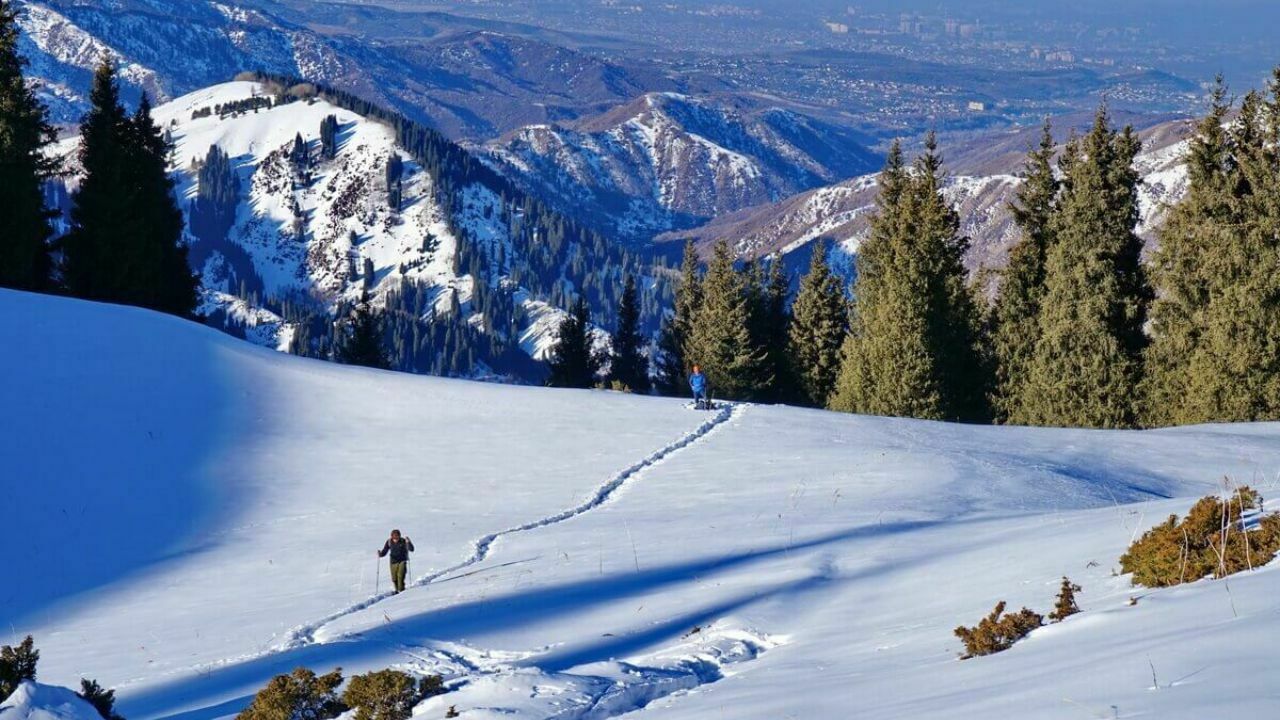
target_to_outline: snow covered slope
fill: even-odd
[[[93,706],[69,689],[24,681],[9,697],[0,703],[0,716],[8,720],[101,720],[101,716]]]
[[[68,685],[87,675],[118,689],[120,711],[131,719],[211,720],[235,714],[271,675],[300,665],[353,672],[385,667],[444,674],[456,690],[417,707],[418,717],[438,718],[454,705],[464,718],[709,718],[890,718],[1273,717],[1280,709],[1273,659],[1280,632],[1280,570],[1274,565],[1224,581],[1158,591],[1135,589],[1112,569],[1134,535],[1231,479],[1258,487],[1272,500],[1280,490],[1280,425],[1205,426],[1150,432],[1109,432],[962,426],[747,405],[701,414],[676,401],[597,392],[508,387],[352,369],[276,354],[179,320],[137,310],[3,291],[0,295],[0,337],[13,339],[0,356],[0,455],[5,458],[7,560],[0,626],[37,637],[42,682]],[[1064,573],[1083,586],[1081,614],[1039,631],[1004,654],[959,662],[953,627],[976,622],[998,599],[1046,611]],[[408,592],[391,597],[373,553],[394,526],[417,543]]]

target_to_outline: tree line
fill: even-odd
[[[183,215],[173,195],[173,183],[167,172],[170,149],[169,140],[152,118],[150,101],[145,93],[131,115],[122,104],[114,64],[106,57],[94,73],[89,110],[81,121],[78,157],[82,179],[71,196],[70,229],[53,244],[52,211],[45,206],[43,185],[60,172],[59,164],[45,150],[56,139],[46,110],[24,78],[25,59],[17,53],[19,32],[13,4],[0,0],[0,206],[4,207],[6,228],[0,235],[0,286],[39,291],[60,291],[80,298],[141,306],[188,317],[197,304],[198,277],[190,270],[183,234]]]
[[[1020,188],[1010,208],[1019,234],[990,301],[969,278],[962,261],[970,243],[960,231],[960,218],[941,193],[946,174],[933,135],[910,165],[894,143],[879,178],[877,209],[857,256],[857,277],[849,288],[830,270],[824,250],[818,249],[792,300],[778,262],[735,264],[726,242],[716,245],[704,270],[692,245],[687,246],[673,301],[651,359],[656,389],[664,394],[687,395],[689,368],[700,364],[718,398],[794,403],[848,412],[966,422],[1109,428],[1280,419],[1280,68],[1264,90],[1250,92],[1235,106],[1219,78],[1208,111],[1188,144],[1188,193],[1168,210],[1148,259],[1138,234],[1140,177],[1133,165],[1142,145],[1132,127],[1116,128],[1104,104],[1088,132],[1057,146],[1046,121],[1039,144],[1028,152]],[[609,358],[588,361],[580,330],[591,318],[578,311],[553,354],[553,362],[573,372],[552,377],[555,384],[590,386]]]

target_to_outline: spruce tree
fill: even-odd
[[[1022,397],[1026,371],[1039,334],[1039,311],[1045,285],[1045,263],[1052,240],[1050,223],[1059,188],[1052,164],[1055,148],[1050,122],[1045,120],[1039,146],[1029,151],[1023,176],[1023,183],[1009,209],[1019,230],[1019,239],[1010,250],[1008,264],[1002,271],[999,292],[990,316],[992,349],[996,374],[993,403],[997,419],[1005,420],[1012,414],[1017,398]]]
[[[794,305],[787,346],[796,382],[796,398],[803,404],[815,407],[825,407],[834,388],[840,370],[841,348],[849,331],[849,313],[842,282],[830,269],[826,258],[828,249],[820,241],[814,250],[808,273],[802,278]]]
[[[1106,428],[1133,427],[1137,419],[1141,356],[1146,344],[1143,328],[1151,295],[1140,258],[1142,243],[1134,231],[1138,222],[1137,175],[1132,163],[1141,146],[1131,128],[1114,131],[1105,106],[1098,111],[1091,133],[1069,144],[1065,152],[1063,190],[1048,229],[1054,239],[1047,256],[1045,288],[1041,303],[1038,338],[1009,419],[1013,423]]]
[[[129,120],[120,101],[114,66],[110,59],[104,59],[95,72],[90,98],[91,107],[80,124],[79,161],[83,171],[81,183],[72,196],[71,229],[63,240],[63,279],[68,291],[78,297],[94,300],[114,301],[120,294],[125,278],[125,249],[132,240],[124,232],[128,225],[127,171],[125,139]]]
[[[42,149],[54,140],[54,132],[47,120],[47,111],[26,83],[23,74],[27,61],[16,52],[20,32],[16,22],[16,11],[8,0],[0,0],[0,207],[4,208],[3,229],[0,233],[0,286],[31,290],[47,289],[50,285],[52,264],[48,242],[51,232],[48,213],[44,207],[42,184],[55,171],[55,163],[45,156]]]
[[[337,341],[336,355],[338,360],[345,364],[381,369],[388,369],[392,366],[384,342],[384,314],[372,306],[368,292],[363,291],[360,299],[344,323]]]
[[[143,306],[181,316],[189,316],[196,307],[199,279],[191,270],[188,261],[188,249],[183,236],[184,220],[174,194],[174,184],[168,172],[170,147],[152,117],[149,99],[144,93],[137,110],[127,126],[125,159],[128,166],[132,192],[129,197],[132,262],[119,302]]]
[[[659,353],[657,365],[657,387],[662,394],[678,396],[688,394],[687,374],[691,366],[687,354],[687,346],[691,336],[694,317],[702,302],[702,280],[699,270],[699,260],[693,242],[689,241],[685,244],[681,269],[681,278],[676,288],[672,314],[664,318],[659,339]]]
[[[602,359],[595,349],[590,324],[590,312],[585,297],[579,295],[572,309],[560,323],[556,341],[549,355],[550,376],[547,384],[554,387],[577,388],[592,388],[602,365]]]
[[[1146,420],[1154,424],[1266,420],[1280,419],[1280,275],[1280,148],[1280,72],[1277,68],[1269,97],[1255,91],[1246,96],[1237,118],[1225,132],[1222,127],[1230,108],[1220,81],[1211,108],[1191,144],[1188,160],[1190,185],[1186,197],[1172,209],[1160,235],[1160,246],[1152,260],[1152,275],[1160,294],[1152,309],[1153,342],[1147,353]]]
[[[72,228],[63,241],[64,282],[72,294],[89,299],[142,306],[183,316],[190,315],[196,304],[198,278],[189,269],[183,235],[183,218],[173,194],[173,183],[168,174],[169,147],[151,116],[149,99],[144,95],[136,113],[129,118],[120,102],[115,69],[110,59],[104,59],[96,72],[91,97],[91,108],[82,121],[79,156],[85,175],[73,198]]]
[[[749,263],[742,269],[743,282],[750,309],[749,329],[752,337],[752,345],[763,358],[751,395],[758,400],[777,402],[791,397],[791,377],[787,346],[790,318],[788,310],[789,282],[783,271],[780,258],[767,261],[760,260]]]
[[[986,393],[989,386],[981,353],[977,304],[967,284],[963,258],[969,240],[959,233],[959,216],[941,195],[943,176],[935,139],[931,132],[925,150],[908,174],[903,164],[900,147],[895,143],[880,178],[881,192],[870,236],[859,251],[853,324],[844,346],[841,372],[831,408],[851,412],[948,420],[981,421],[987,418]]]
[[[742,275],[736,269],[726,241],[722,240],[716,244],[706,273],[701,282],[702,301],[694,316],[686,351],[686,360],[692,365],[700,365],[712,390],[717,396],[732,399],[755,399],[762,388],[772,384],[773,378],[769,376],[764,351],[756,345],[749,327],[751,316],[750,302]]]
[[[640,315],[634,275],[628,274],[625,279],[623,290],[617,313],[617,328],[612,338],[612,350],[610,378],[637,393],[648,393],[650,388],[649,370],[648,361],[643,352],[644,340],[639,328]]]

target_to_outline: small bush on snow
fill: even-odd
[[[956,628],[954,634],[964,642],[966,653],[960,657],[966,659],[977,656],[993,654],[1007,649],[1020,639],[1043,624],[1043,616],[1025,607],[1017,613],[1009,615],[1003,615],[1006,605],[1005,601],[1000,601],[991,613],[972,628],[961,626]]]
[[[254,698],[250,706],[237,716],[237,720],[332,720],[347,709],[336,693],[343,680],[341,669],[319,676],[309,669],[299,667],[290,674],[275,676]]]
[[[417,681],[406,673],[389,669],[352,677],[343,695],[343,703],[356,711],[355,720],[409,720],[413,707],[425,698],[445,692],[441,676],[435,675],[424,677]]]
[[[77,694],[92,705],[99,713],[104,720],[123,720],[123,718],[114,711],[114,704],[115,700],[114,689],[103,689],[96,680],[90,680],[81,678],[81,689]]]
[[[1262,507],[1262,497],[1249,487],[1242,487],[1226,498],[1208,496],[1198,501],[1180,523],[1177,514],[1148,531],[1132,544],[1120,560],[1122,572],[1133,573],[1133,582],[1150,587],[1163,587],[1194,581],[1209,576],[1219,578],[1268,563],[1280,550],[1280,514],[1273,513],[1259,518],[1255,529],[1247,530],[1242,519],[1245,512]]]
[[[1064,575],[1054,611],[1049,614],[1049,619],[1056,622],[1060,621],[1080,611],[1075,599],[1075,593],[1081,592],[1081,587],[1071,582],[1069,578]]]
[[[33,638],[29,635],[15,647],[7,645],[0,647],[0,702],[8,698],[23,681],[35,681],[39,655],[39,651],[34,648]]]

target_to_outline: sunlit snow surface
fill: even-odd
[[[680,401],[595,392],[511,387],[366,371],[276,354],[186,322],[138,310],[0,291],[1,454],[7,507],[0,626],[15,639],[32,632],[41,651],[40,682],[76,687],[81,676],[118,688],[119,710],[131,720],[233,716],[272,675],[300,666],[356,672],[385,667],[444,674],[455,691],[418,706],[419,717],[440,718],[451,705],[466,718],[761,718],[1153,718],[1274,717],[1280,709],[1274,662],[1280,635],[1280,576],[1273,566],[1220,582],[1149,592],[1112,573],[1133,536],[1221,487],[1224,475],[1280,495],[1280,425],[1211,426],[1150,432],[1097,432],[960,426],[748,405],[695,413]],[[999,600],[1048,612],[1064,573],[1083,586],[1081,614],[1041,630],[1004,654],[960,662],[953,628],[978,621]],[[410,590],[394,598],[374,552],[393,526],[414,539]]]

